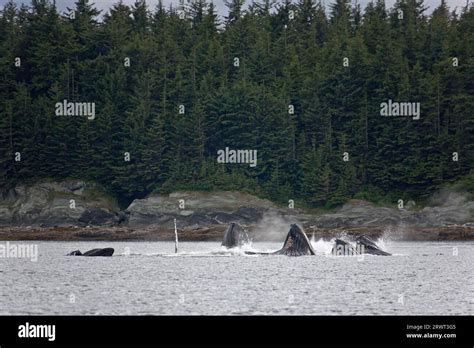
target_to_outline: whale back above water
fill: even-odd
[[[67,255],[70,256],[112,256],[114,252],[114,248],[101,248],[97,249],[92,249],[82,254],[80,250],[77,250],[73,251]]]
[[[274,253],[280,255],[294,256],[315,255],[315,252],[308,238],[302,228],[295,224],[292,224],[288,233],[286,239],[282,248]]]
[[[229,224],[229,225],[226,231],[221,245],[227,248],[241,247],[244,244],[249,242],[249,238],[244,228],[238,223],[233,222]]]

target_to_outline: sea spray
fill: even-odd
[[[313,248],[317,254],[330,255],[334,244],[334,240],[328,241],[327,241],[321,238],[316,241],[315,242],[314,235],[313,235],[311,239],[311,243],[313,247]]]
[[[290,228],[290,224],[296,222],[287,218],[276,212],[266,212],[259,221],[254,226],[253,230],[256,231],[255,236],[255,240],[268,241],[284,241],[285,238]]]

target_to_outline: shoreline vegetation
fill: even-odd
[[[345,0],[334,0],[328,8],[314,0],[291,2],[254,1],[246,8],[241,0],[229,0],[227,15],[220,19],[211,1],[193,1],[175,9],[159,5],[151,10],[143,0],[128,5],[118,1],[102,17],[91,1],[77,0],[68,13],[60,13],[53,0],[37,0],[20,7],[10,0],[0,10],[0,129],[0,240],[173,240],[173,220],[177,219],[180,240],[220,240],[228,223],[234,221],[248,227],[256,240],[282,240],[292,222],[301,224],[311,238],[331,238],[343,233],[366,234],[404,240],[472,240],[474,208],[473,80],[472,29],[474,6],[468,5],[453,13],[444,0],[428,17],[423,1],[401,0],[388,9],[382,0],[371,2],[364,8]]]
[[[389,9],[382,0],[370,2],[364,7],[346,0],[332,0],[328,7],[315,0],[286,2],[229,0],[223,18],[209,0],[184,2],[182,6],[167,7],[161,2],[152,9],[142,0],[130,5],[118,1],[101,15],[92,1],[79,0],[65,13],[61,13],[53,0],[37,0],[21,7],[10,0],[0,10],[0,188],[8,188],[52,177],[54,181],[72,177],[99,183],[123,208],[136,198],[179,191],[244,191],[285,205],[291,199],[312,208],[336,208],[351,199],[393,202],[428,197],[448,182],[454,182],[472,171],[474,155],[472,110],[474,109],[472,35],[474,8],[470,3],[454,12],[444,0],[428,15],[423,0],[399,0]],[[227,148],[236,152],[218,158]]]

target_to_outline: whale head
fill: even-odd
[[[290,256],[294,256],[315,255],[315,252],[308,238],[302,228],[296,224],[292,224],[288,233],[282,249],[281,249],[274,254],[278,254]]]
[[[233,222],[229,224],[229,225],[226,231],[221,245],[227,248],[231,248],[241,246],[249,241],[248,235],[243,227],[237,223]]]
[[[392,255],[391,254],[379,248],[371,238],[365,235],[360,235],[362,236],[357,237],[356,241],[357,245],[358,248],[364,250],[364,253],[375,255],[388,256]]]
[[[75,250],[67,254],[67,256],[81,256],[82,254],[80,250]]]
[[[341,255],[347,256],[350,255],[358,255],[359,253],[357,249],[353,247],[350,243],[340,239],[335,239],[334,245],[331,251],[331,255],[336,255],[334,256]]]

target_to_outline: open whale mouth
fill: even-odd
[[[226,231],[221,245],[227,248],[239,247],[249,242],[249,238],[247,233],[243,227],[237,223],[233,222],[229,224],[229,225]]]
[[[315,252],[307,236],[301,227],[295,224],[292,224],[288,233],[282,249],[278,250],[275,254],[291,256],[315,255]]]
[[[335,239],[334,244],[334,245],[331,251],[331,255],[336,256],[342,256],[340,255],[347,256],[358,255],[363,254],[363,248],[362,250],[358,248],[353,246],[348,242],[345,241],[341,239]]]
[[[259,252],[247,251],[244,253],[251,255],[277,255],[296,256],[315,255],[315,252],[307,236],[301,227],[295,224],[292,224],[289,231],[287,235],[283,246],[280,250],[273,252]]]
[[[303,228],[296,224],[292,224],[284,242],[283,246],[280,250],[273,252],[263,252],[245,251],[245,254],[254,255],[278,255],[295,256],[316,255],[315,251]],[[334,247],[332,249],[331,254],[336,255],[358,255],[367,254],[387,256],[391,254],[380,249],[375,242],[365,235],[361,235],[355,241],[355,247],[346,241],[336,238]],[[229,248],[240,247],[250,240],[244,228],[240,225],[236,223],[230,223],[227,229],[222,242],[222,246]]]
[[[360,236],[356,239],[356,244],[358,248],[364,251],[364,253],[368,254],[384,256],[390,256],[391,254],[379,248],[379,246],[372,240],[368,237],[364,235]]]
[[[332,249],[331,254],[336,256],[345,255],[343,256],[354,255],[358,255],[367,254],[385,256],[390,256],[391,254],[383,250],[369,237],[365,235],[360,235],[355,240],[355,247],[347,241],[340,239],[336,239],[334,245]]]
[[[294,256],[315,255],[315,252],[307,236],[301,227],[295,224],[292,224],[285,240],[283,247],[279,250],[275,252],[261,252],[245,251],[245,254],[254,255],[281,255]],[[236,223],[230,223],[226,231],[221,245],[227,248],[232,248],[241,246],[249,241],[249,238],[244,228],[240,225]]]

